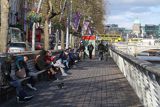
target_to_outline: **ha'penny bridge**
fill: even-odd
[[[11,98],[0,105],[2,107],[160,107],[160,69],[155,67],[155,66],[148,62],[142,61],[132,56],[126,54],[117,50],[110,49],[110,56],[107,62],[106,60],[99,61],[97,56],[92,59],[85,59],[81,61],[76,64],[68,71],[71,74],[63,79],[65,85],[61,90],[56,87],[57,81],[41,81],[36,84],[38,91],[30,92],[35,96],[32,100],[26,103],[21,104],[17,103],[15,97]]]

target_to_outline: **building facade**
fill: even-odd
[[[147,37],[151,37],[158,38],[159,36],[159,34],[160,30],[159,32],[160,26],[158,25],[146,24],[145,27],[145,32],[147,36]]]
[[[141,33],[141,24],[139,20],[140,19],[136,19],[134,22],[133,26],[132,27],[133,34],[137,35],[138,37]]]

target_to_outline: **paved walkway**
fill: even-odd
[[[53,81],[49,81],[36,84],[39,89],[38,91],[34,92],[33,92],[35,96],[34,97],[31,101],[24,104],[18,104],[15,102],[15,98],[3,105],[5,107],[142,107],[142,106],[138,98],[133,90],[130,86],[125,78],[113,61],[111,58],[108,62],[102,61],[98,61],[98,59],[95,59],[91,60],[87,59],[87,60],[83,62],[79,62],[76,66],[69,71],[71,74],[69,77],[65,78],[65,86],[63,89],[59,89],[55,86],[57,82]]]

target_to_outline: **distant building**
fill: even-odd
[[[158,36],[156,37],[160,38],[160,23],[158,26]]]
[[[159,35],[160,30],[160,26],[159,25],[157,26],[158,25],[146,24],[145,27],[145,32],[148,38],[149,37],[153,37],[151,38],[156,37],[156,39]]]
[[[117,34],[124,35],[125,31],[125,28],[118,27],[118,25],[116,24],[107,24],[105,27],[105,34]]]
[[[118,25],[116,24],[107,24],[105,27],[105,32],[106,34],[110,34],[113,33],[111,34],[116,33],[118,32]]]
[[[141,26],[141,36],[142,38],[145,37],[146,33],[145,31],[145,27],[143,26]]]
[[[137,35],[137,38],[141,33],[141,24],[139,19],[136,19],[134,22],[133,26],[132,27],[133,34]]]

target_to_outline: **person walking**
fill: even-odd
[[[105,46],[104,47],[102,40],[101,42],[98,46],[99,56],[99,60],[103,60],[103,53],[104,53],[106,49]]]
[[[93,43],[90,43],[87,48],[88,48],[89,54],[89,58],[92,59],[92,54],[94,47],[92,44]]]
[[[80,60],[85,59],[85,47],[83,43],[80,43],[79,52]]]
[[[109,52],[109,48],[108,41],[105,46],[105,51],[106,57],[106,61],[108,61]]]

